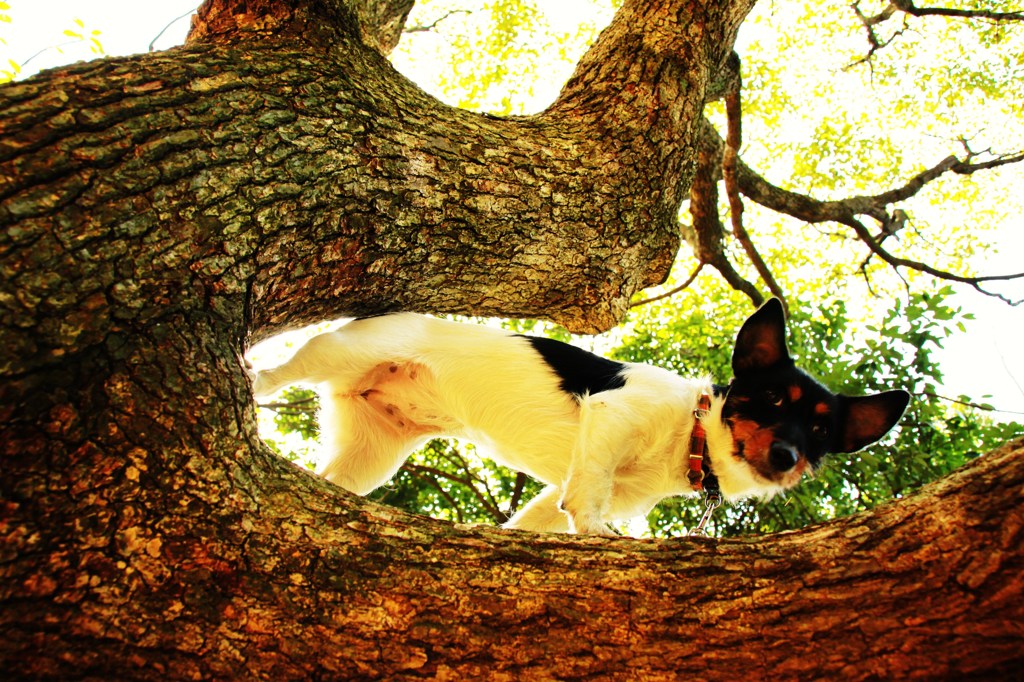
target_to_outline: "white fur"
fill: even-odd
[[[710,380],[690,381],[664,369],[626,362],[624,387],[577,398],[561,390],[558,378],[526,339],[505,331],[405,313],[354,321],[336,331],[313,338],[282,366],[259,374],[253,390],[257,396],[267,396],[288,385],[301,382],[320,384],[322,444],[332,456],[320,474],[357,494],[366,494],[390,480],[410,453],[431,438],[443,435],[468,439],[484,449],[496,461],[545,482],[549,486],[514,515],[505,526],[540,531],[607,534],[606,522],[645,514],[664,497],[693,493],[686,476],[694,409],[702,392],[711,393]],[[711,463],[726,499],[774,493],[779,487],[756,474],[752,468],[733,455],[732,435],[720,418],[724,399],[716,396],[704,421]]]

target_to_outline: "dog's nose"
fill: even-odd
[[[776,442],[772,444],[769,454],[770,463],[773,469],[778,472],[786,472],[792,469],[796,465],[799,458],[799,454],[794,446],[784,442]]]

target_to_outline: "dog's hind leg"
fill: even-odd
[[[340,368],[344,369],[351,365],[351,346],[344,332],[331,332],[316,336],[303,345],[289,360],[275,368],[261,371],[257,374],[253,388],[256,397],[266,397],[286,386],[302,382],[315,384],[337,375]],[[355,373],[364,372],[364,368],[355,368]]]
[[[540,532],[569,532],[570,528],[567,515],[559,509],[558,503],[562,495],[561,489],[557,486],[552,485],[547,487],[525,505],[504,524],[504,528],[528,530]]]
[[[321,463],[318,473],[332,482],[360,495],[366,495],[387,482],[399,469],[409,454],[424,441],[423,437],[399,430],[382,420],[380,412],[371,404],[360,397],[329,397],[325,396],[322,400],[320,417],[322,449],[331,459]]]
[[[401,359],[388,356],[394,354],[394,344],[391,340],[408,317],[399,315],[353,320],[335,331],[318,335],[307,342],[286,362],[275,368],[259,372],[255,380],[253,389],[256,397],[269,396],[285,386],[297,383],[317,384],[329,380],[336,386],[353,385],[376,365],[386,360]]]

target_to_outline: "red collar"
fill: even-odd
[[[694,411],[694,424],[692,428],[690,439],[689,469],[687,473],[688,479],[694,491],[703,491],[705,473],[703,465],[703,460],[707,453],[706,432],[701,419],[707,416],[711,406],[711,397],[706,393],[702,393],[697,407]]]

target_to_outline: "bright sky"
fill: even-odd
[[[165,49],[182,42],[188,30],[188,18],[178,19],[198,5],[198,0],[163,0],[159,2],[140,2],[136,0],[7,0],[11,24],[0,24],[0,63],[0,69],[9,69],[8,60],[23,64],[31,58],[22,75],[70,62],[95,58],[87,41],[76,41],[63,33],[70,30],[90,36],[94,30],[101,31],[97,36],[107,55],[123,55],[148,51],[151,42],[163,31],[155,49]],[[991,394],[993,403],[999,408],[1024,414],[1024,308],[1011,308],[1000,302],[965,291],[957,300],[962,305],[976,314],[979,320],[968,327],[968,333],[949,339],[942,357],[946,378],[946,391],[949,395],[968,394],[980,399],[984,394]],[[1023,215],[1016,224],[1003,226],[999,234],[1001,256],[986,269],[992,273],[1024,270],[1024,219]],[[579,15],[587,6],[582,0],[571,0],[568,5],[558,7],[567,15]],[[1000,289],[1017,299],[1024,298],[1024,282]],[[75,24],[75,19],[81,20],[85,27]]]

